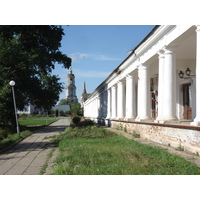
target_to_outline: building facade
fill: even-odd
[[[140,133],[141,137],[149,139],[153,141],[176,147],[181,146],[186,150],[195,153],[200,153],[200,59],[200,25],[162,25],[160,26],[155,26],[152,30],[118,67],[97,87],[84,104],[84,115],[94,120],[104,123],[113,127],[122,126],[126,128],[129,132],[136,131]],[[158,104],[152,99],[155,99],[154,90],[158,90]]]
[[[72,73],[72,69],[70,66],[69,74],[67,76],[67,81],[66,94],[66,98],[69,103],[78,102],[78,100],[76,94],[75,78],[74,74]]]
[[[32,105],[31,103],[27,103],[29,104],[25,105],[23,110],[18,110],[17,113],[20,114],[41,114],[41,115],[45,113],[44,109],[42,108],[37,107],[36,105]]]

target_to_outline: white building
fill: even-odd
[[[45,113],[43,108],[38,108],[37,106],[30,104],[32,103],[27,103],[29,104],[25,105],[23,110],[18,110],[17,113],[20,114],[44,114]]]
[[[133,49],[127,58],[99,85],[84,104],[84,115],[97,121],[105,122],[105,124],[113,127],[122,126],[129,132],[135,131],[143,137],[153,141],[176,147],[182,146],[187,151],[200,154],[200,60],[200,25],[164,25],[162,26],[155,26],[139,45]],[[158,90],[158,111],[155,110],[155,103],[152,99],[152,90]]]

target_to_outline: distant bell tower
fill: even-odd
[[[78,101],[76,94],[75,78],[74,74],[72,72],[72,67],[70,67],[69,72],[69,74],[67,76],[67,80],[66,95],[66,99],[67,99],[69,103],[75,102],[79,102]]]

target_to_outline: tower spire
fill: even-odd
[[[72,66],[70,66],[69,71],[71,75],[72,73]]]
[[[82,94],[87,94],[86,89],[86,85],[84,80],[84,88]]]

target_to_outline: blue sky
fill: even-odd
[[[63,26],[65,34],[62,40],[61,52],[72,58],[72,69],[75,76],[76,90],[76,94],[79,101],[83,90],[84,80],[86,83],[86,87],[87,93],[92,93],[98,86],[115,68],[119,66],[122,61],[128,56],[128,51],[132,49],[141,42],[144,37],[151,31],[154,25],[72,25],[68,26]],[[67,80],[66,78],[69,71],[57,65],[53,73],[59,76],[64,84],[65,88]],[[64,91],[60,95],[60,99],[66,98],[66,90],[62,90]]]

